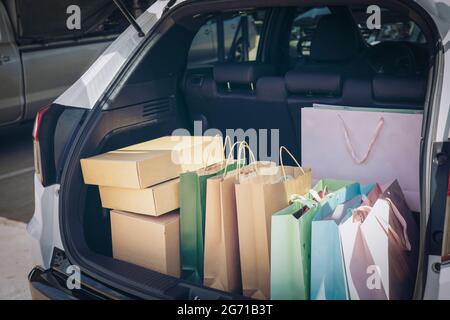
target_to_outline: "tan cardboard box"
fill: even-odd
[[[118,150],[119,151],[137,151],[160,150],[172,150],[177,149],[179,150],[189,148],[193,146],[205,144],[208,145],[212,143],[218,145],[221,149],[222,143],[222,138],[218,136],[213,137],[209,136],[165,136],[155,139],[151,140],[141,143],[129,146]]]
[[[113,258],[132,263],[159,272],[176,277],[180,277],[179,225],[179,214],[177,211],[165,214],[159,217],[153,217],[144,215],[134,214],[115,210],[111,212],[111,224],[112,236]]]
[[[131,151],[129,152],[111,152],[103,154],[86,159],[81,159],[81,165],[85,184],[88,184],[124,188],[142,189],[169,180],[176,178],[179,176],[183,168],[179,165],[171,161],[171,151]]]
[[[117,150],[120,151],[139,151],[162,150],[172,151],[172,159],[174,162],[182,164],[185,171],[194,171],[207,165],[215,164],[224,160],[224,154],[222,138],[218,136],[213,137],[209,136],[166,136]]]
[[[223,160],[223,154],[222,141],[220,137],[165,137],[85,159],[81,159],[81,165],[85,184],[124,188],[143,189],[171,179],[177,178],[182,173],[199,169]]]
[[[175,210],[180,207],[179,194],[179,180],[178,178],[144,189],[134,189],[99,186],[101,201],[104,208],[119,210],[142,214],[154,216],[158,216]]]

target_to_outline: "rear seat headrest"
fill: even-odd
[[[257,81],[256,88],[257,99],[264,101],[275,102],[284,102],[287,97],[286,91],[285,82],[283,77],[262,77]]]
[[[419,77],[399,77],[383,75],[376,75],[372,81],[372,87],[374,99],[379,101],[390,102],[420,103],[424,103],[426,94],[426,80]]]
[[[213,73],[215,82],[223,84],[225,83],[245,85],[246,84],[255,84],[260,77],[265,76],[270,76],[275,75],[275,68],[270,65],[260,63],[248,62],[242,63],[222,63],[215,65]]]
[[[321,18],[313,35],[311,46],[310,58],[315,61],[322,62],[333,62],[349,60],[356,56],[360,45],[355,25],[346,15],[338,14],[332,14]]]
[[[294,71],[290,71],[285,76],[285,83],[288,92],[292,93],[314,95],[319,95],[336,96],[341,94],[342,90],[342,82],[341,75],[337,73],[327,72],[320,72]]]

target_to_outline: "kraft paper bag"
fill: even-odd
[[[394,181],[383,193],[374,205],[361,225],[361,235],[374,262],[366,270],[366,275],[373,275],[366,282],[369,291],[378,291],[379,295],[391,300],[408,300],[413,298],[417,269],[419,246],[419,230],[412,213],[409,209],[398,181]]]
[[[305,196],[296,198],[290,205],[275,213],[272,217],[271,262],[270,285],[271,299],[278,300],[309,300],[310,294],[311,254],[311,230],[312,222],[317,214],[322,210],[325,212],[331,212],[331,208],[327,203],[327,195],[320,201],[314,200]],[[352,182],[326,179],[319,181],[313,189],[316,193],[331,194],[341,189],[357,190],[359,185]],[[351,199],[355,192],[341,192],[341,202],[347,202]]]
[[[272,214],[288,206],[290,197],[295,194],[305,194],[311,187],[311,169],[284,166],[271,175],[257,175],[250,178],[251,173],[244,172],[236,185],[236,196],[238,219],[239,240],[243,289],[243,295],[257,299],[270,299],[270,260],[271,228]]]
[[[404,113],[393,110],[381,112],[358,108],[329,108],[315,106],[314,108],[302,108],[302,165],[309,167],[314,167],[314,179],[330,178],[356,181],[366,184],[376,181],[383,185],[397,178],[405,196],[406,200],[411,210],[420,212],[420,182],[419,184],[421,131],[423,115],[419,113]]]
[[[311,299],[318,300],[348,300],[349,298],[344,263],[341,246],[341,241],[339,231],[339,225],[348,218],[352,210],[360,206],[363,198],[375,189],[375,183],[370,185],[344,188],[336,192],[329,197],[327,201],[327,206],[323,206],[318,212],[312,222],[311,251]],[[342,203],[342,197],[355,197],[349,201]]]
[[[200,170],[185,173],[180,176],[180,234],[181,238],[180,245],[182,270],[181,277],[186,280],[198,284],[203,284],[204,245],[206,200],[207,179],[222,174],[224,171],[225,162],[216,164]],[[234,170],[236,166],[235,162],[228,165],[228,170]]]
[[[213,288],[220,290],[239,294],[242,292],[240,262],[236,206],[236,201],[234,189],[234,185],[236,181],[236,170],[207,179],[206,206],[205,242],[204,261],[204,285]]]

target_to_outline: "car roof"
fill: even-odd
[[[130,26],[112,43],[85,73],[85,74],[60,96],[56,99],[54,103],[66,106],[89,109],[93,108],[104,93],[119,71],[129,58],[144,38],[138,36],[134,28]],[[418,4],[428,12],[437,26],[445,48],[450,47],[450,0],[414,0]],[[144,12],[137,20],[138,23],[146,34],[149,31],[161,16],[168,1],[157,1]],[[178,0],[176,5],[182,2],[186,0]]]

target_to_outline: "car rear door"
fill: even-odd
[[[24,103],[22,93],[22,74],[20,56],[17,48],[15,42],[11,25],[3,3],[0,1],[0,84],[0,126],[6,124],[15,122],[20,120],[22,116]]]
[[[108,41],[100,41],[84,44],[77,42],[72,45],[61,47],[55,46],[47,48],[36,46],[21,48],[24,74],[24,82],[26,102],[25,120],[32,119],[38,110],[52,102],[57,97],[61,94],[81,76],[106,48],[111,43]]]
[[[50,0],[34,1],[16,0],[16,10],[10,10],[11,19],[15,20],[16,39],[21,55],[23,68],[25,107],[24,120],[32,119],[38,110],[52,102],[78,79],[79,79],[109,45],[129,24],[112,0],[99,0],[95,1],[83,0]],[[134,8],[131,1],[126,1],[128,9]],[[141,8],[140,4],[135,8]]]

